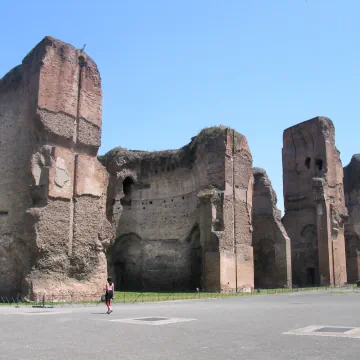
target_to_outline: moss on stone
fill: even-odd
[[[216,187],[210,184],[210,185],[203,189],[198,192],[197,196],[200,198],[212,197],[218,190]]]

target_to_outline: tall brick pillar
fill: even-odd
[[[252,170],[252,159],[245,136],[226,128],[216,141],[222,145],[217,147],[219,151],[215,155],[219,166],[216,170],[212,168],[214,161],[210,160],[203,172],[206,176],[207,185],[198,194],[200,201],[200,220],[201,240],[204,251],[204,259],[203,280],[204,288],[208,290],[237,291],[250,290],[254,288],[254,269],[252,239],[251,215],[253,179]],[[203,148],[199,147],[197,157],[202,160],[197,163],[198,172],[202,173],[202,165],[206,158],[200,154]],[[215,146],[208,143],[206,147],[207,155]],[[200,184],[203,180],[204,176],[200,176]]]
[[[4,229],[16,228],[11,241],[14,245],[7,250],[6,271],[14,271],[17,278],[9,284],[0,274],[0,292],[7,293],[22,292],[25,296],[43,293],[90,293],[101,291],[107,274],[104,250],[107,242],[105,231],[109,225],[106,221],[105,212],[107,173],[96,157],[101,139],[102,105],[101,79],[97,66],[87,54],[70,45],[47,36],[24,58],[23,63],[4,77],[0,83],[0,125],[4,130],[10,126],[14,130],[1,135],[1,152],[10,149],[11,142],[21,142],[21,150],[1,170],[6,174],[8,186],[0,190],[10,196],[0,196],[0,208],[5,208],[8,214],[0,231],[0,238]],[[18,187],[18,191],[8,192],[10,186]],[[16,178],[17,185],[8,181]]]
[[[325,117],[317,117],[284,130],[283,169],[285,212],[283,223],[291,240],[292,258],[293,284],[302,286],[321,285],[340,285],[347,282],[344,234],[344,220],[347,216],[343,188],[343,171],[339,153],[335,146],[335,130],[332,121]]]

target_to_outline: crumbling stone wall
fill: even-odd
[[[277,197],[265,170],[258,168],[253,168],[254,182],[252,208],[252,222],[253,230],[252,243],[254,251],[254,280],[256,288],[280,288],[292,286],[291,263],[291,247],[290,240],[281,222],[281,211],[276,207],[277,201]]]
[[[113,274],[118,288],[155,290],[176,289],[194,289],[200,287],[209,290],[239,290],[245,287],[253,288],[253,253],[251,243],[252,159],[245,137],[228,128],[220,127],[204,130],[186,146],[178,150],[151,153],[117,148],[105,155],[102,159],[110,175],[107,202],[107,214],[117,241],[108,253],[109,271]]]
[[[67,291],[84,292],[94,292],[102,289],[107,272],[104,250],[109,241],[105,233],[110,227],[105,218],[107,175],[106,171],[96,158],[101,136],[101,81],[97,66],[89,56],[69,45],[47,36],[25,57],[21,65],[11,71],[0,80],[0,167],[1,171],[0,188],[0,293],[6,295],[21,293],[34,296],[41,292],[56,293]]]
[[[346,249],[347,271],[347,279],[349,283],[354,283],[360,279],[360,155],[356,154],[352,158],[349,164],[344,169],[344,179],[345,201],[349,216],[345,223],[345,237]]]
[[[347,213],[345,206],[343,186],[343,169],[341,163],[339,151],[335,148],[335,130],[332,121],[325,117],[317,117],[284,130],[283,140],[283,173],[285,212],[283,223],[291,240],[292,252],[293,284],[302,285],[308,285],[319,284],[324,285],[343,284],[347,281],[346,270],[344,231],[343,223]]]

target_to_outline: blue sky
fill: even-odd
[[[19,0],[15,2],[3,1],[0,6],[2,17],[0,76],[21,62],[22,58],[47,34],[70,43],[79,48],[86,44],[86,51],[97,63],[101,72],[103,88],[103,132],[101,154],[118,145],[132,149],[157,150],[178,148],[189,142],[191,137],[204,127],[223,124],[234,128],[247,137],[255,165],[266,169],[279,198],[278,206],[283,209],[282,192],[282,133],[285,128],[318,115],[329,116],[336,126],[336,141],[344,165],[348,164],[353,154],[359,152],[358,137],[360,133],[359,111],[360,61],[359,37],[360,33],[360,1],[356,0],[166,0],[69,1]]]

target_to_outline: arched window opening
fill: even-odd
[[[123,184],[123,190],[124,196],[121,200],[121,205],[126,206],[131,206],[132,194],[134,183],[134,181],[129,177],[128,177],[124,179]]]
[[[323,161],[321,159],[317,159],[316,162],[316,166],[319,171],[322,171],[323,167]]]

